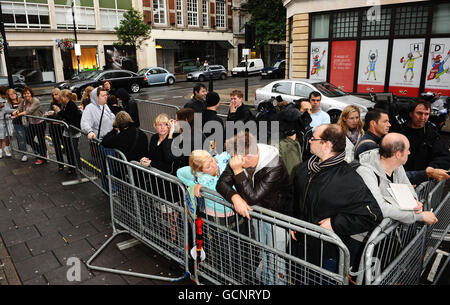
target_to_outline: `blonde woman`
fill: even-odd
[[[201,197],[200,192],[201,187],[205,187],[215,191],[216,190],[216,186],[220,176],[227,166],[231,156],[226,151],[213,157],[206,150],[193,150],[189,158],[189,165],[178,169],[177,176],[188,188],[194,185],[194,195],[197,197]],[[214,217],[223,217],[233,215],[232,209],[224,207],[223,205],[214,203],[213,201],[206,199],[205,202],[205,210],[201,212]]]
[[[48,123],[49,127],[49,134],[52,140],[55,152],[56,158],[58,162],[58,171],[64,171],[64,162],[62,144],[63,146],[63,136],[64,126],[56,122],[52,121]],[[44,114],[49,118],[59,120],[54,110],[55,106],[60,108],[62,107],[61,96],[61,90],[55,87],[52,91],[52,97],[50,103],[50,109]]]
[[[27,126],[26,129],[26,134],[27,142],[33,149],[34,155],[39,155],[34,165],[40,165],[47,162],[46,158],[47,156],[47,149],[45,139],[45,134],[46,124],[45,120],[37,118],[26,118],[25,122]],[[27,115],[38,117],[42,117],[43,113],[39,99],[35,97],[33,92],[31,88],[25,87],[23,90],[23,95],[24,103],[21,103],[18,108],[13,112],[12,119],[17,117],[21,117]],[[38,144],[33,140],[36,136],[38,140]]]
[[[346,135],[346,154],[345,159],[349,164],[354,158],[354,148],[357,143],[364,133],[362,121],[360,117],[360,108],[354,105],[350,105],[345,107],[341,114],[337,123],[339,125],[343,128],[344,132]]]
[[[145,157],[140,160],[141,164],[148,167],[151,166],[157,169],[173,175],[175,174],[173,167],[173,162],[168,158],[169,154],[166,150],[167,146],[163,144],[165,144],[168,139],[167,137],[169,132],[169,126],[170,119],[168,115],[164,113],[162,113],[155,118],[153,126],[157,132],[156,134],[152,135],[151,139],[150,139],[148,151],[149,153],[148,157]]]
[[[87,86],[84,91],[83,95],[80,101],[80,106],[79,106],[81,110],[85,110],[83,109],[91,102],[90,97],[91,92],[94,90],[94,87],[90,86]]]
[[[12,121],[16,136],[18,144],[19,151],[23,152],[22,153],[22,157],[21,161],[25,163],[28,159],[25,153],[27,151],[26,140],[26,131],[23,125],[22,118],[16,118],[12,120]],[[19,97],[15,89],[7,89],[7,100],[11,107],[11,110],[8,111],[8,113],[12,113],[23,103],[23,99]]]

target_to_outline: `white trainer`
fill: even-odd
[[[22,162],[26,162],[28,160],[27,155],[23,155],[21,159]]]
[[[4,151],[5,149],[5,154],[7,157],[11,157],[12,155],[11,156],[11,151],[9,146],[5,146]]]

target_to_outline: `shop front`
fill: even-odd
[[[234,47],[227,41],[177,40],[170,40],[156,39],[157,65],[166,69],[172,73],[179,74],[185,74],[197,70],[197,58],[199,58],[199,62],[203,65],[204,61],[207,60],[209,65],[214,64],[222,65],[228,69],[228,50]]]
[[[294,30],[290,66],[295,77],[304,71],[309,78],[330,82],[348,92],[368,93],[375,92],[391,92],[400,96],[418,97],[420,92],[431,91],[444,95],[450,95],[450,73],[448,60],[450,52],[450,3],[446,1],[422,1],[416,3],[385,5],[374,7],[364,7],[332,11],[319,11],[311,13],[305,18],[305,14],[291,17],[289,22],[293,23]],[[308,27],[307,42],[309,53],[303,55],[303,50],[296,45],[302,45],[305,37],[295,33],[302,32],[303,27]]]
[[[30,85],[44,83],[52,83],[56,81],[52,47],[15,47],[13,46],[8,49],[9,57],[12,73],[18,75],[26,84]]]

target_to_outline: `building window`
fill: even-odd
[[[188,21],[188,25],[194,26],[198,26],[198,0],[187,0],[187,5]]]
[[[335,13],[333,20],[333,24],[332,28],[333,32],[333,38],[353,38],[357,36],[358,22],[358,11],[348,11],[344,12],[339,12]]]
[[[428,6],[403,6],[396,9],[395,28],[394,33],[399,36],[410,35],[422,35],[426,34],[427,25],[428,21]]]
[[[239,33],[245,33],[245,25],[247,21],[247,14],[241,13],[239,16]]]
[[[209,24],[208,19],[208,13],[209,1],[207,0],[203,0],[202,5],[202,11],[203,27],[208,27]]]
[[[75,1],[74,6],[75,23],[77,29],[96,29],[95,16],[95,12],[93,2],[92,0],[90,1],[83,1],[82,3]],[[56,24],[58,29],[73,29],[73,20],[71,3],[65,0],[55,0],[55,18]]]
[[[114,27],[120,26],[120,22],[123,18],[123,14],[129,9],[132,8],[132,4],[131,0],[99,0],[101,28],[105,30],[114,30]]]
[[[47,2],[43,3],[17,2],[2,1],[2,8],[3,20],[5,27],[24,28],[50,28],[49,14],[49,10]]]
[[[432,33],[435,34],[449,33],[450,31],[450,3],[446,3],[444,4],[440,4],[434,7],[433,19],[432,28]]]
[[[311,38],[314,39],[327,39],[329,35],[329,15],[327,14],[322,14],[318,15],[314,15],[312,16],[311,27]]]
[[[153,19],[155,24],[166,24],[166,19],[165,4],[165,0],[153,0]]]
[[[182,0],[176,0],[176,11],[177,21],[177,25],[183,25],[183,7]]]
[[[216,0],[216,24],[218,28],[224,28],[226,27],[225,16],[225,1],[223,0]]]
[[[362,27],[362,31],[361,35],[364,37],[371,37],[388,36],[390,35],[391,19],[391,8],[382,8],[380,12],[379,20],[370,20],[366,17],[368,13],[368,9],[363,10]]]

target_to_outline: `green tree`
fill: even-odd
[[[249,23],[255,25],[255,32],[256,36],[255,41],[256,45],[260,47],[260,49],[270,41],[276,41],[285,40],[286,32],[286,10],[283,4],[282,0],[248,0],[247,4],[242,4],[242,8],[247,9],[251,16]]]
[[[120,26],[113,28],[116,32],[119,42],[114,45],[128,45],[140,49],[143,42],[150,38],[151,30],[151,26],[145,23],[144,20],[143,15],[136,10],[131,9],[124,13],[124,19],[120,21]]]

